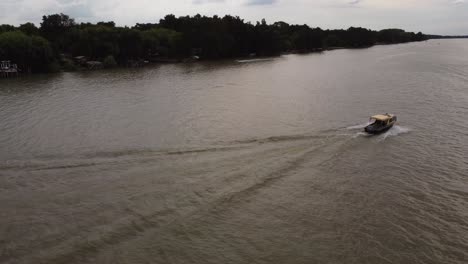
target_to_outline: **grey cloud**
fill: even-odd
[[[93,17],[94,15],[93,11],[91,9],[88,5],[80,4],[76,5],[73,5],[69,6],[64,9],[64,12],[72,17],[77,18],[86,18]]]
[[[215,3],[222,3],[226,1],[224,0],[193,0],[192,3],[195,4],[200,4]]]
[[[276,0],[248,0],[246,4],[247,5],[272,5],[276,3],[278,1]]]
[[[137,22],[152,22],[171,13],[178,16],[199,14],[206,15],[214,15],[235,14],[248,21],[257,21],[263,17],[269,21],[276,21],[281,20],[291,23],[302,24],[306,23],[312,26],[319,26],[323,28],[346,28],[350,26],[363,26],[375,29],[398,27],[413,31],[421,31],[425,33],[444,34],[467,34],[468,28],[466,17],[468,10],[468,0],[318,0],[130,0],[0,0],[0,24],[10,24],[17,25],[27,22],[34,22],[37,26],[41,21],[42,15],[61,13],[68,14],[79,22],[92,22],[113,20],[120,25],[132,25]],[[426,16],[430,13],[435,16]]]
[[[67,5],[71,5],[75,3],[75,1],[73,0],[57,0],[55,1],[61,4]]]
[[[43,14],[62,13],[66,14],[74,18],[90,18],[95,15],[92,9],[94,3],[87,0],[56,0],[47,4],[46,0],[41,10]],[[27,0],[30,1],[34,0]]]

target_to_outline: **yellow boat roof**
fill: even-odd
[[[370,118],[381,121],[386,121],[392,118],[394,116],[390,114],[378,114],[380,115],[375,115]]]

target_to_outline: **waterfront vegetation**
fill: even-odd
[[[420,32],[416,34],[399,29],[389,29],[378,31],[355,27],[336,30],[325,30],[304,25],[293,25],[283,22],[268,23],[264,20],[254,23],[246,22],[237,16],[209,17],[199,15],[178,17],[167,15],[157,23],[136,24],[132,27],[118,27],[114,22],[78,23],[72,18],[63,14],[44,15],[39,27],[29,22],[20,26],[0,25],[0,60],[11,60],[24,72],[47,72],[63,70],[74,70],[87,66],[86,62],[93,62],[92,66],[102,63],[101,67],[126,66],[139,65],[139,62],[180,61],[188,58],[215,59],[251,56],[272,56],[287,52],[310,52],[339,47],[357,48],[368,47],[379,43],[388,44],[425,40],[426,36]]]

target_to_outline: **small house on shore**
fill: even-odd
[[[88,61],[87,57],[83,56],[77,56],[73,58],[74,62],[78,65],[82,66],[86,66],[86,64]]]
[[[8,60],[4,60],[6,61],[1,61],[0,66],[0,77],[8,78],[9,77],[13,77],[18,75],[18,68],[16,64],[10,64],[12,63]]]

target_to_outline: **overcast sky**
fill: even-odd
[[[410,31],[420,31],[433,34],[468,34],[468,0],[0,0],[0,24],[12,24],[17,25],[27,22],[39,23],[43,14],[66,13],[80,22],[114,21],[119,25],[133,25],[137,22],[158,22],[165,14],[186,15],[194,15],[198,13],[205,15],[237,15],[246,20],[254,22],[265,18],[269,24],[276,21],[283,21],[296,24],[307,24],[313,27],[317,26],[325,29],[346,28],[353,26],[360,26],[374,29],[393,28],[401,28]]]

